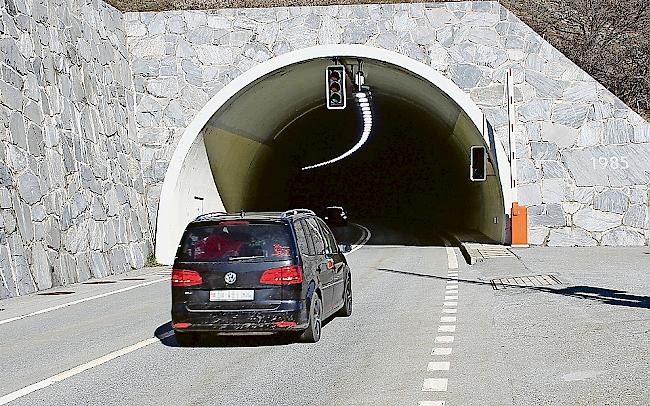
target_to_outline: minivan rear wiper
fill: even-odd
[[[229,257],[228,260],[243,260],[260,258],[264,258],[264,256],[237,256],[235,257]]]

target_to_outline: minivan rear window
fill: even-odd
[[[224,262],[250,260],[272,261],[291,258],[292,254],[290,231],[288,225],[281,223],[256,223],[245,221],[225,221],[218,224],[189,228],[184,235],[178,255],[179,260],[185,262]]]

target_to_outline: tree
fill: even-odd
[[[650,117],[650,0],[502,0],[503,3],[577,64],[630,106],[646,116]]]

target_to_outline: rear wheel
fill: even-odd
[[[304,342],[313,343],[318,342],[320,338],[322,325],[322,302],[319,296],[314,292],[311,302],[310,311],[309,324],[306,330],[304,330],[300,336],[300,341]]]
[[[177,345],[184,347],[196,345],[199,341],[199,337],[198,333],[192,332],[181,332],[175,331],[174,334],[176,338]]]
[[[339,317],[349,317],[352,313],[352,292],[351,281],[348,277],[344,294],[344,303],[342,307],[337,311],[336,316]]]

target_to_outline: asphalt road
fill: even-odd
[[[406,232],[389,225],[367,222],[373,237],[361,248],[347,256],[353,273],[354,309],[352,317],[331,319],[324,328],[320,343],[313,344],[294,343],[271,337],[209,339],[190,349],[177,346],[169,324],[169,285],[162,269],[149,269],[109,278],[117,284],[81,285],[58,289],[76,292],[66,296],[31,296],[0,301],[0,383],[0,404],[13,396],[12,405],[419,405],[427,406],[460,405],[600,404],[649,405],[650,319],[647,298],[650,277],[640,265],[648,260],[639,253],[638,263],[629,255],[625,275],[636,283],[616,286],[619,292],[629,292],[625,305],[553,291],[525,289],[492,290],[490,278],[552,271],[567,284],[605,287],[613,282],[601,274],[588,279],[577,261],[571,271],[561,272],[570,259],[561,259],[564,251],[552,253],[557,262],[549,261],[541,250],[526,251],[520,258],[499,259],[468,268],[457,249],[447,248],[435,229],[419,226]],[[86,301],[9,322],[3,320],[77,300]],[[343,238],[357,239],[361,233],[351,228],[336,231]],[[599,253],[588,253],[594,262]]]

